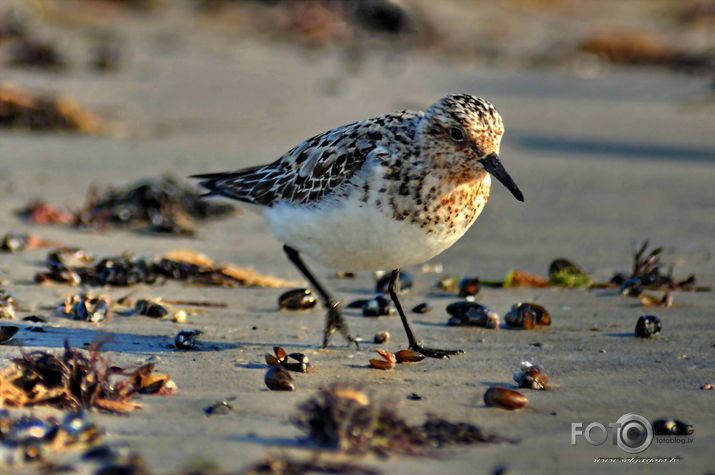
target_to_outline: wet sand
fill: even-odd
[[[126,252],[150,256],[182,247],[288,280],[301,280],[260,216],[246,212],[238,218],[207,223],[195,238],[172,238],[117,231],[93,233],[54,226],[33,226],[18,219],[13,212],[34,197],[77,208],[90,186],[121,185],[170,172],[180,177],[270,162],[303,139],[338,125],[403,108],[424,108],[446,93],[465,92],[489,98],[503,115],[507,130],[501,152],[504,164],[524,192],[524,205],[495,183],[489,204],[467,236],[433,262],[443,263],[445,274],[499,280],[513,268],[544,276],[552,259],[565,256],[580,264],[596,281],[606,281],[618,270],[630,271],[632,243],[647,239],[666,248],[665,257],[677,278],[695,274],[700,285],[715,286],[713,261],[715,152],[712,133],[715,117],[711,79],[652,70],[608,70],[589,80],[564,71],[528,71],[473,62],[459,63],[410,54],[375,53],[356,63],[338,51],[315,53],[296,48],[212,36],[173,37],[170,47],[146,34],[125,46],[135,53],[118,73],[99,77],[81,71],[49,76],[8,69],[2,78],[27,87],[69,94],[117,124],[118,138],[3,132],[0,154],[0,230],[28,232],[105,256]],[[388,473],[484,473],[502,465],[517,473],[603,472],[593,458],[628,456],[615,446],[570,445],[571,422],[612,422],[632,411],[653,420],[669,416],[694,425],[692,445],[653,444],[641,457],[682,457],[676,468],[693,474],[710,470],[715,436],[711,392],[698,389],[713,380],[713,293],[675,292],[673,308],[649,309],[610,290],[556,289],[483,289],[478,299],[502,316],[517,301],[534,301],[551,311],[553,326],[540,332],[446,327],[445,305],[457,298],[436,294],[432,285],[442,276],[408,268],[416,287],[402,298],[406,308],[427,300],[435,309],[424,315],[409,314],[417,334],[427,345],[465,348],[466,354],[443,361],[429,360],[383,372],[366,368],[376,346],[369,342],[377,331],[388,330],[394,338],[385,348],[398,351],[406,344],[398,317],[366,318],[346,310],[351,330],[367,341],[358,352],[335,335],[328,350],[319,349],[325,312],[319,309],[297,313],[276,311],[279,289],[193,287],[176,283],[132,288],[136,296],[225,302],[227,307],[193,314],[185,324],[136,316],[117,317],[97,325],[69,320],[49,310],[75,288],[34,285],[31,277],[43,267],[44,249],[0,256],[0,276],[22,307],[19,317],[37,313],[50,319],[45,333],[20,332],[16,340],[26,348],[60,350],[66,338],[78,348],[105,332],[115,338],[106,348],[117,365],[129,365],[155,358],[157,371],[169,373],[180,389],[173,397],[140,397],[143,408],[126,417],[92,414],[111,444],[126,444],[146,460],[152,473],[175,473],[199,459],[211,460],[220,472],[238,472],[268,454],[292,453],[309,458],[313,450],[296,443],[300,432],[288,422],[297,405],[334,380],[359,383],[373,396],[399,402],[400,413],[417,424],[430,412],[451,420],[470,422],[521,443],[443,449],[441,457],[356,458],[351,461]],[[517,413],[483,406],[482,395],[490,385],[512,385],[512,375],[524,358],[544,366],[554,385],[552,391],[524,391],[531,402]],[[264,354],[275,345],[306,353],[318,371],[297,375],[295,393],[273,393],[264,388]],[[344,302],[371,295],[374,282],[369,272],[351,280],[335,279],[331,270],[309,263]],[[644,341],[632,337],[636,319],[643,314],[657,314],[663,322],[663,336]],[[202,329],[201,352],[180,352],[169,347],[180,329]],[[235,397],[231,413],[207,418],[202,409],[227,397]],[[17,343],[0,347],[3,364],[19,354]],[[128,289],[94,289],[119,298]],[[672,471],[673,464],[652,464],[647,470]],[[423,396],[421,401],[406,400],[411,392]],[[615,470],[633,470],[614,463]]]

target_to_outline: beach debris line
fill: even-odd
[[[505,314],[504,318],[506,323],[512,327],[518,328],[533,329],[551,325],[551,317],[549,313],[543,306],[533,303],[526,302],[524,303],[517,303],[513,305],[510,311]]]
[[[100,192],[94,185],[89,191],[84,204],[80,209],[71,211],[62,211],[40,200],[33,200],[24,208],[18,211],[18,215],[32,222],[40,224],[63,224],[90,229],[127,228],[132,230],[163,234],[190,235],[195,234],[195,221],[226,217],[236,214],[236,208],[229,204],[200,199],[201,195],[192,187],[181,183],[177,178],[168,175],[160,178],[146,178],[120,188],[110,187]]]
[[[300,288],[287,291],[279,296],[278,301],[279,309],[290,310],[304,310],[313,308],[317,303],[317,299],[309,288]]]
[[[662,324],[660,320],[657,316],[651,315],[645,315],[639,317],[635,328],[635,333],[637,337],[648,338],[654,335],[659,335],[662,329]]]
[[[514,380],[520,388],[527,388],[537,390],[543,390],[547,388],[548,376],[546,375],[542,366],[534,364],[528,361],[522,361],[521,364],[520,371],[515,372],[513,375]]]
[[[231,264],[218,264],[202,254],[187,250],[172,251],[163,256],[154,259],[142,258],[135,258],[129,255],[122,255],[98,259],[79,249],[65,248],[49,252],[46,261],[48,270],[35,275],[35,282],[54,282],[73,285],[106,286],[128,286],[141,283],[148,284],[160,283],[167,280],[178,280],[197,285],[205,285],[229,287],[235,286],[282,287],[294,284],[275,278],[261,275],[250,269],[244,269]]]
[[[445,308],[450,316],[447,322],[447,326],[477,326],[492,329],[498,329],[499,325],[499,316],[485,305],[476,302],[468,301],[458,301],[450,304]]]
[[[491,387],[484,393],[484,401],[487,406],[492,406],[512,410],[520,409],[524,407],[528,404],[528,399],[522,394],[513,390],[501,387]]]
[[[12,359],[12,363],[0,372],[0,402],[3,406],[18,407],[46,405],[62,409],[77,411],[81,409],[91,409],[111,413],[123,413],[137,409],[140,405],[130,400],[139,394],[169,395],[175,391],[176,385],[167,374],[153,373],[154,364],[150,363],[133,370],[113,366],[109,358],[101,354],[101,347],[110,340],[106,336],[97,338],[90,346],[88,351],[72,348],[66,340],[63,353],[58,355],[39,350],[28,353],[21,351],[21,358]]]
[[[7,83],[0,83],[0,128],[21,129],[28,129],[32,131],[50,131],[73,132],[92,134],[105,134],[109,132],[109,127],[99,117],[85,109],[76,101],[68,97],[35,94]]]
[[[429,416],[422,425],[411,425],[404,419],[398,415],[396,406],[388,401],[374,401],[359,387],[341,383],[335,383],[322,389],[298,407],[291,419],[294,425],[304,432],[306,441],[318,446],[350,454],[375,453],[380,455],[399,454],[427,455],[430,449],[457,444],[471,444],[515,442],[494,434],[489,434],[473,424],[465,423],[453,423],[436,416]]]
[[[292,457],[286,454],[274,455],[272,454],[267,456],[261,461],[255,463],[248,467],[244,472],[248,475],[271,474],[275,475],[282,474],[302,474],[313,473],[365,475],[381,475],[379,471],[357,465],[353,463],[347,462],[330,461],[320,460],[320,454],[317,454],[306,460],[300,460]]]

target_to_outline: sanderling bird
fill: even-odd
[[[427,348],[416,339],[397,297],[400,268],[429,260],[454,244],[472,225],[486,204],[490,189],[490,173],[521,202],[524,196],[499,161],[500,142],[504,131],[501,116],[488,101],[461,93],[442,98],[425,111],[401,111],[339,127],[304,141],[270,164],[229,172],[194,175],[208,191],[205,196],[220,195],[250,204],[265,217],[288,257],[317,291],[328,310],[323,342],[325,348],[332,333],[339,330],[349,342],[358,344],[349,332],[339,304],[303,262],[301,253],[337,270],[367,270],[392,269],[389,291],[406,332],[410,348],[426,356],[441,358],[463,351]]]

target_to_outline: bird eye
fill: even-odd
[[[462,130],[457,127],[452,127],[450,130],[450,137],[456,142],[462,142],[464,139],[464,135],[462,131]]]

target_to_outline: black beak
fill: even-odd
[[[497,154],[495,153],[491,153],[486,157],[478,161],[483,165],[484,169],[492,175],[510,191],[516,199],[523,202],[524,198],[522,193],[511,177],[501,163]]]

